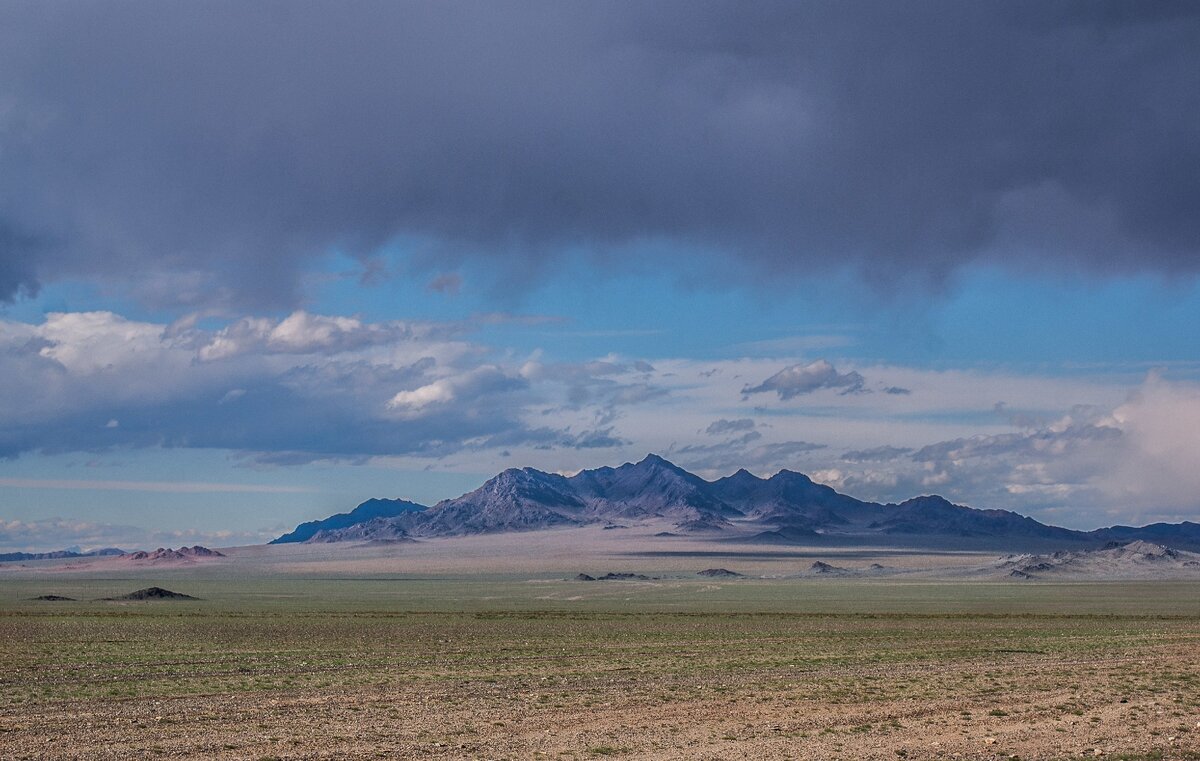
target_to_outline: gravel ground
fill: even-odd
[[[292,618],[274,613],[210,621],[161,607],[93,622],[13,613],[0,617],[0,651],[10,666],[0,678],[0,757],[6,759],[267,758],[381,758],[898,759],[1200,758],[1200,624],[1197,620],[917,617],[598,616],[594,618],[435,616]],[[338,650],[338,659],[318,660],[327,650]]]

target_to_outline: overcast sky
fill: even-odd
[[[428,503],[462,493],[503,467],[527,465],[566,472],[660,454],[707,477],[794,468],[859,498],[896,501],[927,492],[1075,527],[1200,518],[1200,6],[1185,2],[1041,2],[578,3],[10,2],[0,5],[0,548],[250,542],[373,496],[404,496]]]

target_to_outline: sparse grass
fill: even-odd
[[[709,749],[696,755],[768,757],[798,737],[851,758],[858,743],[889,742],[901,758],[934,731],[977,750],[983,726],[1020,724],[1052,737],[1111,737],[1112,731],[1136,732],[1141,746],[1115,747],[1109,758],[1151,759],[1168,736],[1197,737],[1189,722],[1200,704],[1200,665],[1191,656],[1200,644],[1200,615],[1179,612],[1172,601],[1199,589],[1107,585],[1105,594],[1077,587],[1037,588],[1025,611],[1010,585],[842,585],[840,591],[861,600],[829,599],[827,586],[792,582],[736,583],[752,590],[732,611],[682,583],[629,601],[604,599],[577,604],[543,598],[558,582],[456,580],[428,582],[314,580],[304,595],[296,579],[258,579],[225,595],[211,579],[185,589],[207,599],[200,603],[119,605],[81,602],[53,608],[19,600],[32,595],[27,583],[0,582],[0,733],[41,753],[39,717],[93,712],[102,717],[86,735],[87,742],[134,742],[147,725],[166,737],[182,729],[208,731],[209,749],[262,759],[317,748],[332,755],[403,755],[411,748],[432,746],[465,756],[651,756],[683,735]],[[74,597],[100,596],[130,585],[126,581],[75,581]],[[569,739],[547,739],[549,725],[573,730]],[[162,756],[188,750],[156,737]],[[1045,757],[1005,743],[1005,756]],[[641,723],[642,716],[668,717],[651,733]],[[1163,758],[1193,758],[1187,745]],[[323,608],[319,595],[334,595]]]
[[[630,752],[631,749],[612,746],[595,746],[588,749],[588,751],[591,755],[598,756],[613,756],[625,754]]]

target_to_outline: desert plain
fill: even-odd
[[[360,545],[280,545],[222,549],[224,557],[155,566],[103,557],[0,565],[0,759],[321,759],[344,758],[583,759],[613,757],[637,759],[1200,759],[1200,582],[1192,580],[1022,580],[978,572],[998,561],[994,548],[907,549],[900,547],[767,546],[696,537],[655,538],[655,525],[615,530],[587,528]],[[196,600],[102,601],[152,585],[193,596]],[[577,575],[628,574],[628,578],[587,581]],[[841,571],[813,572],[817,561]],[[741,575],[699,575],[714,568]]]

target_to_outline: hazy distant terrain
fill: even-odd
[[[614,531],[597,524],[544,530],[383,541],[371,538],[357,541],[288,543],[208,550],[188,548],[115,556],[58,558],[0,563],[0,580],[52,577],[194,578],[196,574],[254,578],[261,576],[297,576],[426,575],[493,578],[508,575],[542,575],[548,578],[570,578],[582,572],[597,577],[609,572],[665,575],[669,578],[691,578],[701,570],[720,568],[757,580],[846,577],[865,581],[938,580],[984,583],[998,581],[1031,583],[1055,581],[1200,580],[1200,554],[1146,542],[1138,542],[1015,554],[963,539],[931,537],[920,547],[891,543],[884,535],[877,544],[839,543],[817,535],[804,544],[762,542],[752,530],[665,536],[671,524],[663,521],[644,521]]]

